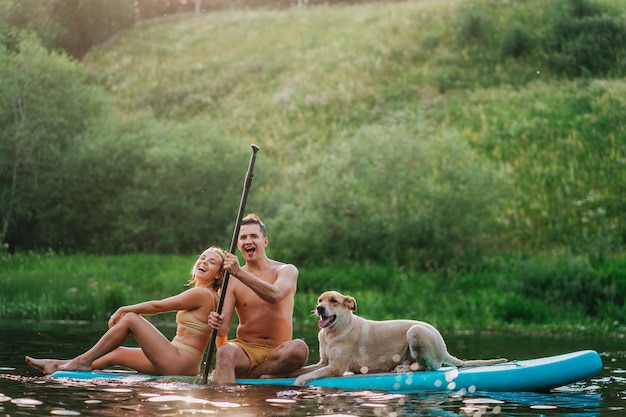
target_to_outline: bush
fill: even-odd
[[[385,132],[378,126],[366,126],[350,135],[332,156],[319,155],[307,170],[293,174],[293,183],[296,187],[316,170],[316,181],[299,200],[279,211],[278,221],[291,226],[275,228],[272,246],[279,257],[303,265],[310,265],[311,261],[337,262],[360,259],[369,262],[423,269],[438,270],[453,268],[471,262],[492,249],[493,243],[487,237],[493,226],[493,213],[497,210],[499,198],[508,185],[502,171],[471,151],[456,132],[432,132],[424,121],[418,121]],[[299,194],[295,188],[290,194]]]
[[[364,287],[373,290],[380,290],[382,291],[387,290],[393,281],[394,273],[393,269],[378,265],[370,265],[355,263],[349,263],[345,264],[336,264],[330,267],[301,268],[298,289],[300,291],[311,293],[316,297],[323,292],[333,290],[344,292],[348,292],[354,288],[354,282],[357,281]]]
[[[618,76],[622,75],[625,69],[624,60],[626,56],[626,21],[604,14],[582,15],[574,10],[570,14],[564,13],[554,20],[551,36],[545,41],[552,68],[559,73],[569,77],[594,76],[601,76],[605,75]],[[587,12],[597,12],[592,7]]]
[[[519,260],[508,273],[510,277],[507,281],[508,287],[529,299],[543,300],[550,305],[568,307],[578,306],[584,309],[585,314],[596,317],[602,303],[616,303],[615,286],[600,276],[587,260],[581,258],[569,256],[561,256],[556,258],[525,260]]]
[[[17,1],[5,0],[0,0],[0,9],[4,9],[0,19],[0,43],[11,44],[11,36],[5,36],[12,31],[29,31],[35,33],[48,50],[63,51],[67,54],[74,57],[84,57],[93,46],[104,42],[123,30],[132,26],[136,20],[134,3],[126,0],[21,0]]]
[[[521,294],[515,293],[505,293],[497,299],[495,307],[495,314],[498,318],[507,323],[538,324],[544,324],[554,319],[554,312],[550,305],[549,301],[535,298],[531,299]]]
[[[456,19],[456,37],[460,55],[457,59],[469,62],[470,72],[459,76],[465,77],[470,73],[474,79],[478,72],[480,83],[485,86],[496,85],[504,81],[514,84],[525,83],[532,79],[532,72],[523,69],[529,66],[551,72],[553,76],[564,76],[574,78],[584,76],[607,76],[620,77],[625,73],[626,45],[626,22],[623,15],[607,6],[602,6],[590,0],[558,0],[550,2],[539,1],[504,3],[492,0],[484,0],[463,5],[458,11]],[[505,66],[509,67],[507,73],[498,72]],[[512,59],[514,65],[506,59]]]
[[[41,248],[38,233],[39,226],[44,226],[48,216],[63,210],[67,199],[62,198],[60,204],[50,204],[51,196],[56,193],[65,198],[64,168],[80,138],[101,115],[106,112],[109,101],[103,90],[88,83],[84,68],[61,53],[50,53],[32,36],[22,35],[14,51],[0,45],[0,196],[0,216],[2,227],[0,231],[0,244],[7,244],[12,248]],[[58,242],[65,238],[56,233],[53,239]]]
[[[529,29],[520,25],[515,25],[506,30],[506,31],[502,36],[502,46],[501,44],[502,55],[504,58],[511,57],[516,59],[526,55],[530,55],[532,52],[535,45],[534,37],[530,33]]]

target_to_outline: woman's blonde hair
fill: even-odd
[[[222,249],[216,246],[211,246],[203,251],[202,253],[210,250],[215,252],[221,257],[222,261],[222,265],[220,268],[220,275],[221,275],[220,279],[214,281],[212,287],[217,291],[221,288],[224,277],[223,263],[225,259],[224,252]],[[196,278],[194,274],[195,266],[195,261],[191,271],[191,277],[187,284],[191,286],[196,283]]]

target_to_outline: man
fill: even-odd
[[[218,338],[223,341],[227,337],[235,310],[239,319],[236,338],[218,346],[216,357],[216,364],[212,377],[213,385],[235,384],[236,378],[258,378],[263,375],[276,375],[289,373],[303,367],[308,358],[308,347],[303,340],[292,338],[292,320],[298,272],[295,266],[269,259],[265,252],[268,242],[266,227],[258,216],[251,213],[242,219],[237,245],[245,260],[245,264],[242,268],[236,255],[225,253],[224,267],[233,279],[229,281],[221,316],[214,311],[209,316],[208,323],[211,328],[218,331]]]

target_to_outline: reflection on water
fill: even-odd
[[[480,416],[488,415],[519,416],[621,416],[626,414],[626,345],[624,340],[513,336],[448,336],[450,351],[465,358],[488,357],[499,355],[517,359],[544,356],[582,349],[595,349],[602,354],[604,369],[594,378],[554,390],[550,394],[528,393],[492,393],[438,392],[403,394],[374,391],[349,391],[315,387],[305,388],[270,386],[235,386],[224,389],[200,384],[200,378],[194,381],[163,378],[148,380],[96,380],[82,381],[50,379],[27,367],[23,359],[26,354],[43,357],[66,357],[75,355],[100,336],[104,325],[81,325],[70,323],[33,323],[0,321],[0,331],[4,335],[0,344],[0,414],[7,416],[73,415],[88,416],[180,416],[193,415],[248,416],[268,415],[273,416]],[[308,334],[298,335],[307,341],[315,355],[316,333],[314,329]]]
[[[193,384],[177,382],[159,382],[142,380],[135,384],[102,382],[55,381],[43,378],[20,377],[11,379],[14,384],[4,396],[0,408],[7,415],[12,415],[18,411],[20,415],[66,415],[103,416],[138,415],[155,416],[211,414],[242,416],[270,415],[275,416],[296,416],[315,415],[405,416],[480,415],[491,414],[514,415],[558,415],[577,416],[604,415],[601,394],[580,393],[524,394],[505,393],[465,396],[446,393],[411,394],[389,394],[372,391],[350,391],[315,388],[299,390],[269,386],[233,387],[226,390]],[[2,386],[9,387],[8,383],[0,379]]]

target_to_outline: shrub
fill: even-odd
[[[543,324],[554,318],[549,302],[539,299],[530,299],[521,294],[513,293],[506,293],[498,297],[495,307],[495,312],[496,316],[505,322],[510,323],[539,324]]]
[[[626,19],[608,5],[600,5],[589,0],[558,0],[550,2],[535,1],[512,3],[504,3],[492,0],[469,3],[459,8],[455,22],[457,45],[460,53],[457,60],[468,62],[473,79],[477,78],[482,85],[496,85],[505,80],[514,84],[525,83],[531,79],[528,65],[538,68],[547,67],[556,76],[576,77],[587,76],[622,76],[626,68],[623,63],[626,58]],[[497,69],[504,66],[509,58],[521,65],[519,71],[512,66],[506,73],[499,74]],[[467,73],[459,76],[467,77]]]
[[[528,55],[532,52],[535,42],[533,36],[529,33],[529,29],[521,26],[522,25],[514,25],[514,26],[506,30],[502,37],[502,41],[501,48],[503,57],[521,58],[524,55]]]
[[[510,277],[507,285],[525,297],[531,299],[545,300],[546,303],[564,307],[581,306],[587,315],[594,316],[598,314],[600,305],[605,302],[613,303],[615,299],[615,286],[599,275],[586,259],[564,255],[556,258],[525,260],[519,260],[515,266],[509,271]]]
[[[598,16],[587,16],[582,18],[575,16],[566,16],[554,22],[551,36],[547,41],[548,51],[551,65],[557,72],[570,77],[612,75],[616,76],[623,74],[626,55],[626,23],[605,14]]]

